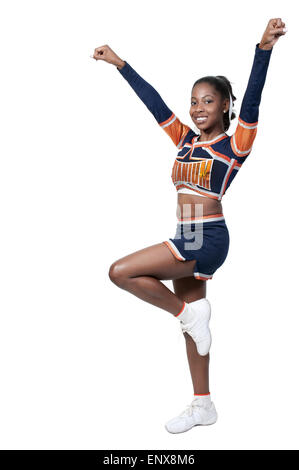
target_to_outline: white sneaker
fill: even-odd
[[[210,349],[212,339],[211,338],[211,333],[209,327],[209,322],[211,314],[211,309],[209,301],[205,297],[196,301],[189,303],[189,306],[194,314],[192,320],[188,323],[181,321],[181,326],[183,333],[187,332],[192,338],[196,344],[197,350],[199,355],[203,356],[207,355]]]
[[[205,405],[198,403],[198,400],[194,399],[190,405],[178,416],[172,419],[165,424],[166,430],[171,433],[179,433],[184,432],[189,430],[193,427],[199,425],[207,425],[214,424],[217,420],[218,416],[213,402]]]

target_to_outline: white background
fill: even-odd
[[[123,1],[25,1],[2,2],[0,14],[1,66],[0,259],[1,318],[0,333],[0,447],[9,449],[297,449],[299,411],[297,269],[298,262],[297,185],[298,157],[296,145],[298,106],[296,59],[298,52],[298,28],[294,1],[244,3],[237,1],[216,2],[167,0],[157,2]],[[174,236],[176,225],[176,192],[171,180],[171,170],[176,154],[176,147],[114,66],[89,57],[96,47],[106,44],[156,88],[172,111],[186,124],[193,125],[189,116],[189,97],[194,81],[204,75],[225,75],[232,81],[238,113],[248,80],[255,51],[270,18],[282,17],[289,31],[273,48],[260,110],[258,132],[253,151],[222,201],[231,241],[228,259],[208,284],[207,296],[212,304],[210,382],[211,395],[220,417],[214,426],[197,427],[184,434],[170,435],[163,423],[181,412],[194,396],[179,322],[169,313],[144,302],[113,284],[108,277],[109,267],[116,259]],[[227,134],[233,134],[237,123],[235,118]],[[171,280],[164,283],[172,289]]]

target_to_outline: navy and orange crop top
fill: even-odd
[[[167,106],[155,89],[147,82],[126,62],[122,69],[117,69],[130,85],[151,112],[158,123],[173,141],[178,150],[177,156],[173,165],[171,177],[177,191],[205,196],[221,201],[222,197],[251,151],[257,131],[259,108],[262,92],[264,86],[272,49],[268,50],[259,49],[259,42],[255,47],[254,61],[247,86],[242,102],[236,129],[232,136],[222,133],[210,141],[198,141],[199,136],[187,125],[183,124]]]

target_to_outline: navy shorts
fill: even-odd
[[[196,279],[207,280],[212,278],[215,272],[224,262],[227,256],[229,248],[229,234],[223,214],[217,214],[210,216],[206,216],[199,218],[192,218],[178,222],[175,236],[164,242],[176,258],[181,261],[192,260],[196,260],[193,274]]]

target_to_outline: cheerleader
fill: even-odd
[[[250,153],[257,131],[260,101],[273,48],[280,37],[286,33],[285,23],[278,17],[269,21],[261,40],[255,47],[253,64],[245,93],[242,102],[236,130],[230,137],[227,133],[232,119],[236,117],[233,107],[235,99],[229,80],[223,76],[206,76],[197,80],[192,87],[190,101],[190,116],[194,128],[184,125],[165,103],[157,91],[136,72],[128,62],[123,60],[107,45],[96,48],[92,57],[114,65],[152,114],[159,125],[170,138],[176,147],[177,155],[173,165],[171,177],[178,194],[177,205],[177,223],[174,237],[135,252],[113,262],[109,271],[109,277],[114,284],[145,301],[174,315],[180,323],[186,342],[186,348],[194,394],[191,404],[180,414],[166,423],[165,428],[172,433],[184,432],[196,425],[208,425],[216,422],[217,414],[214,404],[211,400],[209,384],[209,352],[211,344],[211,334],[209,326],[211,307],[206,297],[206,284],[226,259],[229,247],[229,235],[222,209],[222,198]],[[162,280],[172,280],[174,293],[163,284]],[[157,148],[157,160],[151,160],[157,166],[161,153]]]

